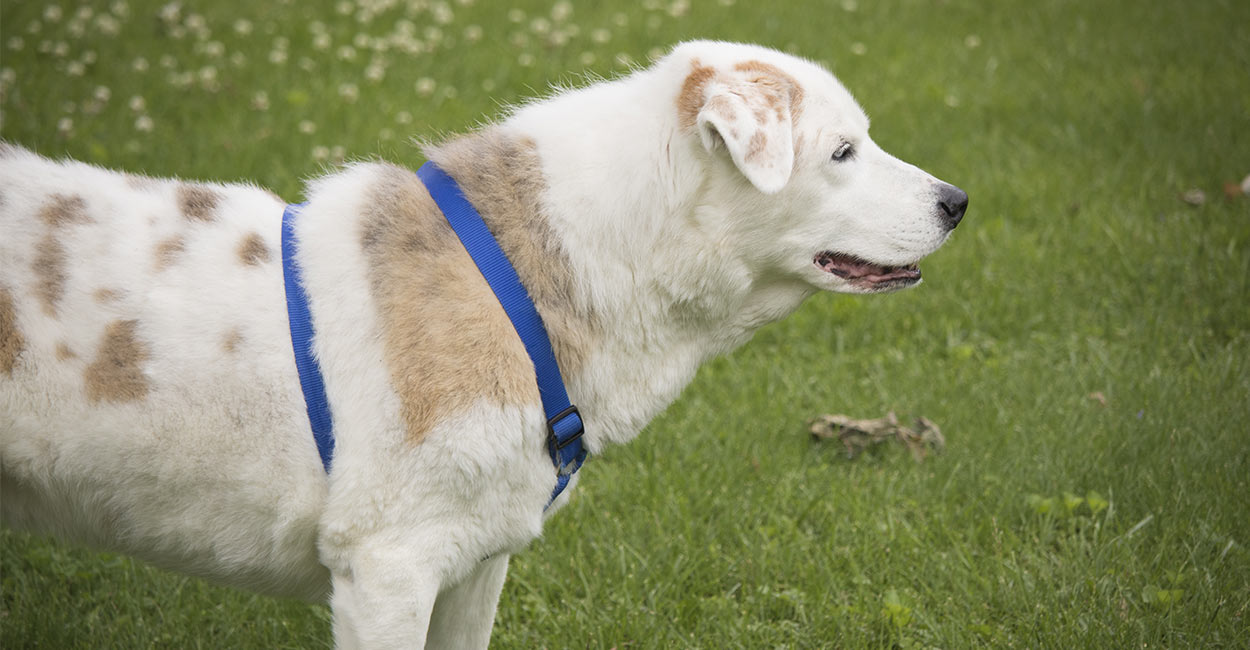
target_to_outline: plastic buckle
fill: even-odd
[[[571,405],[547,421],[548,435],[549,443],[555,452],[563,449],[575,441],[581,438],[585,430],[584,423],[576,406]],[[571,415],[575,415],[579,424],[577,431],[566,439],[560,440],[555,431],[556,424]]]

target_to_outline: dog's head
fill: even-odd
[[[850,94],[830,73],[814,63],[765,48],[739,44],[699,41],[679,45],[662,64],[681,80],[676,104],[680,126],[707,162],[706,194],[721,206],[709,227],[733,236],[746,251],[754,272],[798,279],[818,289],[850,293],[884,292],[917,284],[921,278],[917,263],[940,246],[964,216],[968,199],[963,191],[887,154],[868,137],[868,118]]]

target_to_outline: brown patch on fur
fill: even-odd
[[[58,361],[65,361],[76,357],[77,356],[72,350],[67,343],[62,341],[57,343],[55,350],[55,355]]]
[[[175,235],[161,241],[157,246],[155,250],[155,268],[158,272],[171,266],[176,262],[177,258],[185,249],[185,238],[181,235]]]
[[[49,202],[42,207],[38,216],[50,227],[57,227],[77,223],[83,223],[90,220],[87,214],[85,200],[79,196],[69,196],[61,194],[54,194]]]
[[[418,443],[439,420],[483,398],[501,405],[531,404],[539,399],[531,361],[499,302],[420,181],[408,169],[388,168],[371,188],[362,233],[362,245],[369,262],[370,280],[383,325],[386,362],[401,402],[409,439]],[[595,328],[592,317],[577,305],[566,256],[548,226],[539,201],[543,188],[540,164],[531,144],[506,139],[493,131],[454,140],[428,152],[458,183],[484,219],[517,270],[545,322],[566,379],[581,369]]]
[[[704,88],[716,75],[715,69],[710,66],[703,66],[699,59],[692,59],[691,64],[691,71],[684,81],[677,100],[678,113],[681,124],[685,127],[690,127],[696,124],[698,115],[704,104]]]
[[[96,403],[104,401],[118,403],[136,401],[146,396],[150,389],[148,380],[143,372],[142,365],[149,357],[149,351],[137,337],[136,332],[138,322],[134,320],[119,320],[111,322],[107,327],[95,360],[84,369],[85,390],[89,401]]]
[[[25,349],[25,340],[18,327],[16,311],[14,301],[10,292],[6,287],[0,286],[0,371],[11,377],[21,352]]]
[[[784,118],[784,109],[788,106],[792,120],[797,120],[800,114],[805,91],[795,78],[774,65],[756,60],[751,60],[736,64],[734,69],[752,75],[749,79],[752,83],[762,84],[777,92],[769,94],[769,105],[775,112],[779,120]],[[788,104],[781,101],[782,92],[787,96]]]
[[[215,190],[206,186],[191,184],[180,184],[177,190],[177,200],[181,211],[187,220],[206,222],[215,220],[215,211],[221,197]]]
[[[222,342],[222,348],[226,353],[231,354],[237,352],[243,340],[243,336],[241,331],[238,327],[230,329],[223,337]]]
[[[121,299],[122,295],[120,291],[108,288],[98,288],[93,293],[93,297],[96,302],[100,304],[107,304]]]
[[[758,129],[752,136],[748,144],[748,149],[745,155],[745,160],[749,161],[753,161],[763,153],[768,143],[764,129]]]
[[[37,243],[32,269],[37,278],[36,291],[46,314],[53,317],[57,316],[57,304],[63,296],[68,275],[66,269],[66,251],[54,233],[48,233]]]
[[[257,266],[270,261],[271,254],[260,235],[256,233],[252,233],[243,239],[238,248],[238,255],[241,262],[246,265]]]

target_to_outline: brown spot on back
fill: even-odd
[[[243,239],[238,248],[238,256],[241,262],[246,265],[255,266],[262,264],[269,261],[271,257],[270,251],[259,234],[255,233],[251,233]]]
[[[388,168],[369,191],[368,211],[362,224],[362,245],[369,262],[371,288],[382,320],[386,362],[401,403],[409,440],[419,442],[438,421],[484,398],[501,405],[521,405],[539,400],[531,361],[498,301],[419,180],[408,169]],[[557,357],[566,378],[579,371],[586,353],[591,318],[577,307],[565,255],[550,230],[541,209],[542,175],[532,144],[513,141],[490,131],[454,140],[428,152],[455,179],[490,227],[529,291],[551,335]]]
[[[163,240],[158,244],[155,250],[155,270],[160,271],[170,267],[175,263],[178,257],[185,249],[185,238],[181,235],[174,235]]]
[[[6,287],[0,286],[0,370],[7,375],[11,376],[16,365],[18,358],[25,347],[25,340],[18,327],[16,309],[11,293]]]
[[[149,357],[149,352],[136,335],[137,320],[118,320],[109,324],[103,337],[95,360],[83,370],[87,399],[94,403],[105,402],[122,403],[141,400],[149,391],[149,383],[141,366]]]
[[[223,337],[222,342],[222,348],[226,353],[231,354],[237,352],[243,340],[243,336],[241,331],[238,327],[230,329]]]
[[[51,201],[43,206],[39,213],[39,217],[49,226],[53,228],[76,223],[83,223],[90,220],[87,214],[85,200],[79,196],[68,196],[60,194],[52,195]]]
[[[221,196],[214,190],[206,186],[191,184],[180,184],[177,190],[177,200],[181,211],[188,220],[206,222],[215,219],[215,211]]]
[[[68,345],[68,344],[62,341],[57,343],[55,353],[57,360],[64,361],[74,358],[77,356]]]
[[[64,293],[66,283],[68,278],[66,268],[66,251],[53,232],[48,232],[36,246],[35,256],[32,263],[32,269],[36,277],[36,292],[45,313],[54,318],[57,314],[57,306]]]
[[[704,89],[707,83],[715,77],[716,73],[714,68],[702,65],[699,59],[692,59],[691,64],[691,71],[684,81],[677,100],[678,113],[682,126],[689,127],[696,125],[698,114],[704,105]]]
[[[122,293],[118,290],[107,288],[98,288],[93,293],[93,297],[98,304],[105,304],[117,301],[122,297]]]

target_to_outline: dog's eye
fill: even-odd
[[[841,162],[851,159],[854,154],[853,146],[847,142],[842,142],[832,154],[832,160]]]

